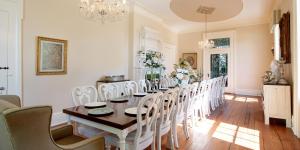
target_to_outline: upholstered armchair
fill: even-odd
[[[20,108],[20,101],[18,97],[14,96],[0,96],[0,150],[99,150],[104,149],[104,137],[97,136],[87,139],[77,136],[73,134],[73,128],[71,125],[67,125],[60,128],[55,129],[51,131],[50,128],[52,109],[50,106],[44,106],[30,107]]]

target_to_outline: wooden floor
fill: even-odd
[[[190,139],[186,140],[183,132],[182,127],[178,126],[180,150],[225,150],[248,149],[273,150],[300,150],[300,142],[293,134],[291,130],[283,126],[275,125],[266,126],[264,123],[264,119],[261,97],[254,97],[230,95],[226,95],[226,102],[220,107],[206,120],[199,121],[195,127],[189,130],[191,134]],[[167,149],[166,146],[167,138],[163,136],[163,149]]]

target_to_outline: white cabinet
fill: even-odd
[[[288,85],[264,85],[264,100],[263,105],[264,103],[264,108],[265,124],[269,124],[269,119],[270,117],[273,118],[285,119],[286,121],[286,127],[291,127],[291,97],[290,86]]]

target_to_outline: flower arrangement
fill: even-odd
[[[145,57],[144,63],[145,67],[152,68],[164,68],[163,64],[162,63],[162,54],[158,52],[152,51],[148,51],[146,54],[146,59]]]
[[[189,81],[194,80],[200,80],[201,74],[197,73],[197,71],[192,69],[191,64],[190,66],[189,62],[184,59],[180,59],[178,64],[175,64],[174,67],[175,70],[172,72],[170,76],[178,81],[179,84],[183,84],[185,81],[186,85]]]

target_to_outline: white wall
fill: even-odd
[[[140,6],[136,5],[133,9],[134,11],[132,15],[132,29],[131,27],[132,33],[132,41],[129,42],[132,42],[132,47],[128,48],[132,51],[131,54],[132,54],[129,59],[131,60],[129,64],[131,65],[129,66],[134,66],[130,69],[134,69],[135,67],[136,55],[137,53],[140,49],[140,37],[139,35],[143,27],[148,27],[160,33],[161,43],[162,44],[166,43],[169,44],[176,46],[177,44],[177,35],[174,31],[170,30],[170,28],[164,24],[160,18],[146,11],[145,10],[145,9]],[[134,79],[134,70],[129,70],[129,76]],[[174,51],[175,54],[178,51]],[[162,51],[164,50],[163,48]]]
[[[95,85],[95,81],[104,75],[117,75],[121,74],[128,75],[128,28],[128,20],[119,23],[107,24],[96,23],[89,21],[79,15],[78,1],[74,0],[25,0],[23,31],[23,80],[24,106],[39,105],[52,105],[55,113],[60,112],[65,108],[72,106],[71,91],[73,87],[83,85]],[[68,40],[68,73],[65,75],[49,76],[36,76],[36,36],[42,36],[54,38],[58,38]]]
[[[262,25],[258,25],[242,27],[231,29],[236,31],[236,41],[235,64],[235,80],[235,91],[239,94],[245,94],[256,95],[260,92],[262,81],[262,77],[265,71],[269,70],[269,66],[273,57],[271,52],[272,44],[272,37],[270,33],[270,29],[268,24],[264,24]],[[186,33],[178,35],[178,45],[179,53],[178,57],[181,57],[182,53],[190,52],[194,52],[198,53],[198,69],[202,71],[202,52],[199,50],[198,43],[202,38],[202,32],[195,32],[193,33]]]

